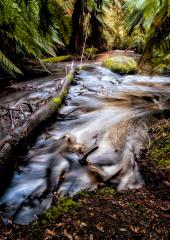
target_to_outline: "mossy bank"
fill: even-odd
[[[122,74],[128,74],[135,73],[137,70],[137,63],[132,57],[122,56],[113,56],[115,57],[110,57],[104,60],[103,62],[103,66],[108,68],[113,71]]]
[[[150,157],[156,165],[160,168],[170,168],[170,119],[165,119],[163,120],[162,120],[150,129],[151,142]]]
[[[153,192],[146,189],[134,190],[130,190],[123,193],[118,193],[111,187],[105,187],[92,192],[82,192],[72,199],[66,198],[61,199],[38,220],[27,226],[12,225],[5,228],[0,222],[0,235],[2,239],[16,239],[21,240],[46,239],[56,239],[89,240],[96,239],[94,240],[109,239],[121,240],[128,239],[146,239],[150,240],[157,239],[167,240],[170,226],[167,216],[164,211],[164,209],[167,205],[167,203],[155,197]],[[152,205],[155,203],[156,207]]]

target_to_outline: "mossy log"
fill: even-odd
[[[0,142],[0,181],[3,174],[4,175],[5,168],[9,166],[10,165],[14,165],[13,161],[15,156],[18,152],[22,153],[24,147],[30,144],[33,138],[35,138],[40,131],[44,128],[49,121],[53,119],[58,110],[67,94],[69,87],[70,84],[74,77],[75,73],[75,69],[71,69],[68,75],[64,78],[64,82],[59,94],[44,106],[42,107],[33,114],[30,117],[22,126],[15,129],[8,135],[2,140]]]
[[[63,56],[59,56],[48,58],[42,59],[42,62],[47,63],[54,63],[61,62],[72,59],[74,57],[70,55],[65,55]]]

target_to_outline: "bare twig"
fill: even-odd
[[[87,158],[88,156],[99,148],[98,146],[94,146],[90,148],[84,155],[80,161],[79,159],[80,164],[83,165],[89,165],[89,161],[88,163]]]
[[[27,118],[25,112],[23,110],[21,105],[20,104],[20,109],[25,118]]]
[[[10,140],[10,136],[8,135],[0,141],[0,149]]]
[[[66,76],[68,73],[67,66],[66,64],[65,68]]]
[[[66,118],[67,117],[74,112],[80,109],[83,109],[81,108],[77,108],[73,110],[65,115],[63,114],[61,114],[62,118]]]
[[[7,107],[3,106],[0,106],[0,110],[1,109],[8,111],[19,111],[20,113],[20,109],[12,108]]]
[[[33,108],[31,104],[26,102],[21,103],[24,104],[28,106],[30,112],[33,113],[34,112]]]
[[[82,51],[81,57],[80,68],[81,68],[83,62],[83,58],[86,45],[86,43],[88,35],[89,21],[86,26],[85,35],[85,37]],[[90,13],[87,18],[87,19],[91,17]]]
[[[13,115],[13,111],[11,110],[9,110],[9,114],[11,121],[11,129],[14,129],[15,127],[15,125]]]

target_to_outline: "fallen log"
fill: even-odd
[[[5,138],[0,141],[0,185],[5,183],[4,182],[5,177],[6,178],[5,174],[8,168],[9,173],[10,172],[9,168],[13,169],[14,166],[16,161],[15,157],[18,152],[20,153],[24,150],[23,149],[28,147],[36,136],[43,130],[48,123],[49,122],[54,118],[58,110],[67,94],[70,84],[74,77],[75,73],[75,69],[71,69],[70,71],[64,79],[63,82],[64,82],[59,94],[44,106],[42,107],[30,116],[28,120],[20,127],[13,129]],[[3,191],[3,186],[0,186],[0,195]]]

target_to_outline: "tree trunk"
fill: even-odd
[[[105,47],[104,48],[105,44],[105,41],[102,35],[102,29],[103,27],[101,23],[99,22],[93,12],[91,15],[90,23],[91,29],[91,33],[87,41],[87,44],[92,47],[93,45],[93,47],[98,49],[102,51]]]
[[[70,51],[74,53],[78,53],[80,54],[82,50],[83,46],[84,38],[84,31],[83,27],[84,21],[84,7],[86,3],[86,0],[76,0],[75,4],[74,5],[74,9],[72,17],[72,35],[70,41]]]
[[[98,9],[93,9],[93,11],[91,13],[90,23],[89,25],[91,28],[91,33],[87,41],[87,44],[90,46],[94,46],[92,47],[96,48],[100,50],[104,50],[105,49],[104,44],[105,46],[105,40],[103,35],[102,34],[103,26],[102,21],[101,23],[99,19],[98,21],[97,15],[99,14],[99,11],[102,12],[103,0],[95,0],[95,1],[97,8]]]

